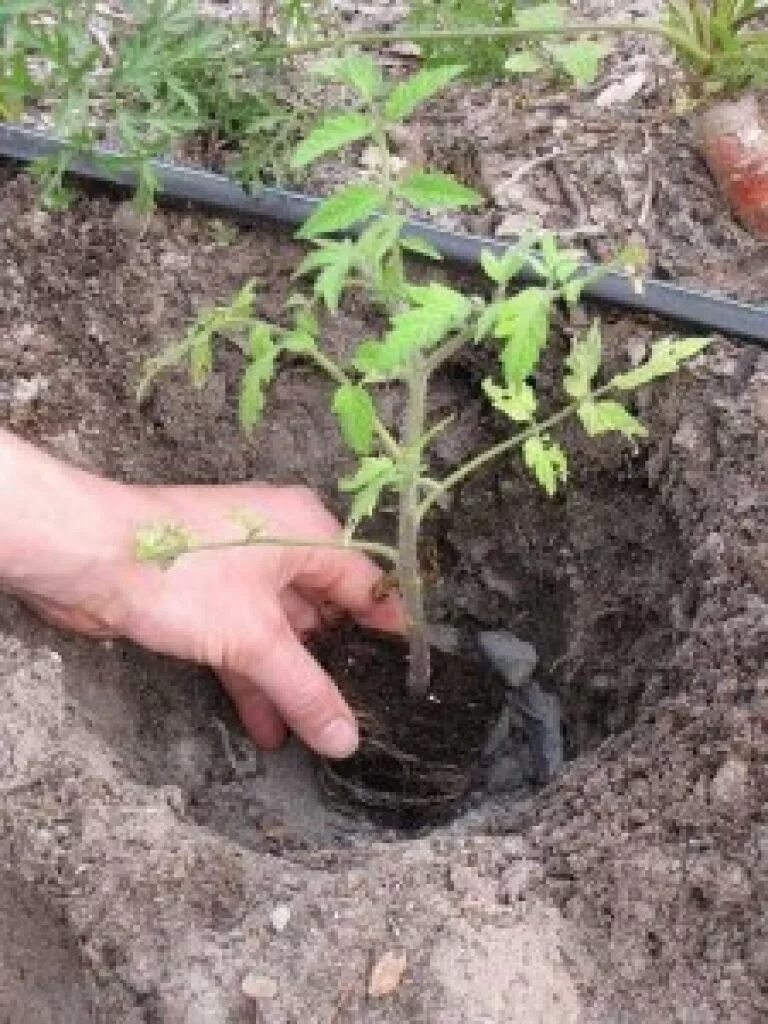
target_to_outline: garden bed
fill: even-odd
[[[437,518],[426,540],[436,566],[430,613],[441,622],[512,630],[539,650],[541,683],[560,696],[565,720],[566,771],[543,790],[534,788],[524,766],[495,794],[478,794],[465,818],[422,837],[406,837],[333,814],[318,799],[311,767],[298,748],[261,760],[247,744],[215,683],[203,673],[124,647],[68,639],[39,624],[8,599],[0,603],[0,662],[2,666],[0,860],[0,1008],[15,1022],[337,1022],[627,1024],[758,1021],[768,1012],[768,940],[762,910],[768,896],[767,709],[768,691],[768,358],[759,348],[719,342],[695,366],[641,398],[652,441],[633,454],[606,440],[586,459],[576,431],[565,436],[577,467],[565,497],[549,502],[511,459],[463,488],[448,523]],[[140,361],[182,331],[199,307],[222,299],[254,273],[261,278],[260,310],[277,315],[298,247],[266,225],[234,231],[199,215],[163,212],[145,224],[110,196],[80,197],[71,213],[41,213],[27,178],[8,167],[0,172],[0,394],[3,422],[62,456],[123,479],[148,482],[264,479],[308,483],[339,508],[332,481],[349,468],[328,415],[326,387],[300,369],[281,375],[273,389],[273,415],[252,444],[245,444],[235,425],[236,365],[222,352],[210,387],[195,395],[180,376],[162,385],[142,412],[132,401]],[[448,468],[472,440],[493,438],[500,427],[476,397],[482,358],[474,354],[437,381],[438,406],[460,409],[458,431],[435,447],[439,468]],[[605,313],[607,367],[623,365],[660,327]],[[365,994],[371,965],[387,950],[407,953],[407,972],[391,998],[376,1001]],[[341,352],[359,338],[360,313],[347,305],[333,340]],[[248,974],[257,974],[268,997],[249,1002],[240,986]],[[750,295],[746,279],[732,289]]]

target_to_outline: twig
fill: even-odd
[[[513,184],[518,183],[532,171],[541,166],[551,163],[558,157],[562,155],[562,149],[556,148],[548,152],[530,159],[521,165],[510,174],[508,181]]]
[[[645,146],[643,150],[643,154],[647,159],[647,174],[646,185],[638,219],[638,227],[645,228],[650,216],[654,199],[655,183],[654,171],[652,155],[653,151],[653,147],[650,133],[645,128]]]
[[[582,196],[563,166],[560,160],[554,159],[552,163],[552,171],[564,197],[576,215],[578,226],[583,226],[590,221],[589,211]]]

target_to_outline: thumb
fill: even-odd
[[[254,657],[245,659],[250,663],[236,665],[236,671],[251,680],[253,685],[268,698],[288,725],[309,747],[322,756],[337,759],[349,756],[357,749],[359,738],[357,725],[353,714],[331,679],[298,640],[284,615],[280,612],[277,626],[270,632],[270,642],[262,647]]]

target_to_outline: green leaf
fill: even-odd
[[[373,58],[366,54],[357,54],[351,53],[339,58],[331,58],[321,64],[316,70],[323,75],[344,83],[356,92],[359,98],[369,103],[378,98],[383,92],[384,84],[380,66]]]
[[[276,348],[272,340],[272,336],[273,330],[270,324],[263,322],[258,322],[251,327],[248,336],[248,350],[251,361],[262,361],[268,358],[274,360],[276,353]]]
[[[509,386],[523,382],[536,368],[540,354],[548,342],[550,312],[552,303],[552,293],[541,287],[529,287],[499,304],[498,316],[494,335],[506,341],[501,354],[501,362],[505,383]]]
[[[411,115],[418,106],[444,89],[465,70],[465,65],[445,65],[437,67],[427,67],[395,86],[387,99],[384,112],[388,120],[397,122],[405,119]]]
[[[213,356],[213,340],[211,331],[203,330],[194,331],[191,337],[191,343],[189,351],[190,361],[190,376],[193,386],[201,389],[207,381],[212,370]]]
[[[564,390],[569,397],[576,400],[582,400],[589,395],[594,378],[600,366],[602,350],[602,343],[599,320],[595,319],[591,325],[585,337],[575,341],[565,364],[568,371],[564,379]]]
[[[426,349],[433,347],[445,338],[450,331],[459,328],[467,319],[471,310],[471,302],[458,291],[436,282],[423,286],[410,285],[406,292],[413,307],[392,317],[392,327],[385,337],[385,343],[402,346],[407,353],[415,347]]]
[[[249,348],[251,352],[251,360],[246,367],[241,383],[238,406],[238,417],[241,428],[249,435],[260,421],[265,404],[264,387],[273,378],[276,349],[269,332],[264,330],[262,325],[257,325],[249,336]]]
[[[565,9],[557,4],[549,4],[545,3],[521,9],[517,14],[516,23],[521,28],[537,30],[562,28],[565,24],[566,18]]]
[[[442,261],[444,258],[441,252],[430,243],[424,239],[416,235],[405,235],[400,238],[400,243],[403,249],[436,261]]]
[[[582,87],[592,84],[599,74],[601,60],[609,53],[609,48],[605,43],[591,40],[577,40],[572,42],[560,43],[545,43],[544,47],[553,59],[578,86]]]
[[[397,468],[390,458],[383,456],[366,456],[362,460],[357,472],[352,476],[341,480],[339,486],[341,491],[353,495],[348,527],[353,530],[361,520],[373,514],[384,488],[397,482],[398,478]]]
[[[531,421],[535,415],[537,404],[536,395],[532,387],[526,383],[516,384],[509,388],[502,388],[498,386],[490,379],[485,379],[482,384],[482,389],[494,407],[515,422],[525,423]]]
[[[317,243],[320,247],[308,253],[293,274],[294,278],[306,275],[335,263],[338,259],[338,248],[350,245],[348,239],[341,242],[323,239]]]
[[[374,131],[374,123],[370,117],[357,111],[345,114],[329,116],[320,123],[296,148],[291,159],[291,166],[296,169],[306,167],[320,157],[335,151],[350,143],[369,137]]]
[[[546,492],[551,497],[555,495],[559,483],[567,483],[567,457],[565,452],[559,444],[553,441],[546,435],[535,435],[525,441],[523,447],[523,459],[526,466]]]
[[[453,176],[436,171],[414,171],[396,187],[396,194],[417,209],[430,211],[444,209],[455,209],[482,203],[483,198],[480,194],[457,181]]]
[[[314,282],[314,294],[323,300],[327,308],[333,312],[337,311],[340,297],[355,259],[355,245],[347,239],[339,242],[322,240],[320,248],[307,255],[293,276],[310,273],[316,270],[320,271]]]
[[[554,285],[562,285],[569,281],[580,269],[580,262],[579,253],[574,249],[559,249],[557,238],[552,232],[547,231],[541,234],[538,243],[539,252],[544,274]]]
[[[692,358],[701,353],[712,341],[707,338],[690,338],[677,341],[668,338],[659,341],[652,346],[651,354],[646,362],[631,370],[613,377],[609,382],[610,386],[620,390],[632,390],[658,378],[674,373],[678,370],[681,362]]]
[[[534,73],[542,69],[542,61],[529,49],[517,51],[510,55],[504,65],[505,70],[511,74],[517,75],[522,74]]]
[[[379,266],[386,255],[393,250],[406,219],[396,215],[383,215],[370,224],[363,232],[358,240],[356,245],[358,261],[363,270]]]
[[[599,401],[585,401],[578,407],[577,414],[587,434],[591,437],[597,436],[608,432],[619,432],[628,438],[648,436],[646,427],[618,402],[611,400],[601,400]]]
[[[179,558],[190,551],[195,543],[195,537],[184,528],[175,524],[158,524],[141,527],[136,533],[134,545],[134,554],[139,562],[158,565],[163,568],[168,568]]]
[[[369,217],[383,206],[386,198],[384,190],[378,185],[363,183],[349,185],[336,192],[322,203],[305,223],[297,234],[299,238],[310,239],[320,235],[344,230]]]
[[[472,308],[470,301],[458,292],[432,281],[428,286],[411,286],[406,290],[413,307],[394,316],[389,330],[380,343],[370,340],[361,344],[356,351],[353,366],[370,379],[385,379],[397,376],[405,370],[410,354],[416,349],[428,349],[438,344],[452,331],[463,325],[468,318]]]
[[[316,350],[317,346],[314,336],[306,330],[297,329],[282,336],[281,345],[284,351],[298,355],[305,354]]]
[[[332,409],[338,420],[343,438],[350,448],[358,455],[368,455],[371,449],[374,433],[376,414],[374,405],[370,395],[362,385],[349,382],[343,384],[336,390],[333,400]]]
[[[490,250],[482,250],[480,258],[482,268],[488,277],[497,284],[505,286],[518,274],[525,264],[529,255],[529,247],[525,245],[519,245],[505,251],[501,256],[497,256]]]

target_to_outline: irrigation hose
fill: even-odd
[[[660,316],[708,333],[719,332],[740,341],[755,342],[768,349],[768,306],[759,306],[653,279],[644,281],[641,291],[629,276],[610,271],[585,288],[585,296],[600,303]],[[264,187],[253,193],[246,192],[240,185],[223,175],[157,161],[152,166],[157,177],[159,194],[171,200],[186,202],[241,219],[263,218],[283,224],[301,224],[310,216],[322,199],[280,188]],[[477,267],[483,248],[500,255],[513,243],[445,230],[411,219],[407,225],[408,233],[421,237],[453,263],[469,267]],[[60,153],[65,144],[46,134],[13,125],[0,124],[0,157],[23,163]],[[71,160],[70,171],[74,176],[106,184],[128,186],[135,184],[135,172],[129,168],[106,164],[93,157],[77,155]],[[518,275],[522,283],[536,281],[536,276],[531,268]],[[585,262],[585,274],[595,268]]]

